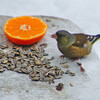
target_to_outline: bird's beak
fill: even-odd
[[[52,37],[50,38],[53,38],[57,40],[57,36],[58,35],[54,34],[50,36]]]

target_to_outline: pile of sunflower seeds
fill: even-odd
[[[13,46],[13,47],[9,52],[5,52],[3,51],[9,47],[5,45],[1,45],[0,48],[0,73],[4,72],[7,68],[7,70],[15,71],[15,72],[28,74],[31,80],[36,81],[43,81],[51,83],[54,83],[54,79],[58,79],[61,78],[64,72],[57,66],[52,66],[50,65],[50,61],[53,60],[53,56],[52,58],[47,58],[48,54],[46,52],[45,54],[45,49],[43,48],[47,47],[47,44],[41,44],[37,49],[36,44],[35,44],[31,46],[19,46],[17,45]]]

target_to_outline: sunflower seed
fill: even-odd
[[[70,74],[70,70],[68,70],[64,73],[66,74]]]
[[[48,46],[46,45],[48,44],[44,43],[39,46],[41,46],[45,48]]]
[[[62,77],[63,73],[63,71],[57,66],[52,66],[50,65],[50,61],[54,59],[54,57],[49,58],[45,57],[49,55],[46,52],[45,54],[45,49],[43,48],[47,47],[47,44],[42,44],[37,48],[36,49],[36,44],[32,46],[21,46],[15,45],[12,49],[7,52],[4,52],[4,51],[0,49],[0,66],[3,66],[1,67],[0,68],[0,72],[1,72],[5,71],[5,67],[8,70],[14,71],[20,73],[28,74],[31,80],[34,81],[46,81],[44,82],[48,81],[50,83],[48,84],[54,83],[54,79],[60,79]]]
[[[6,69],[2,68],[0,69],[0,73],[4,72],[5,70]]]
[[[1,49],[5,49],[8,48],[8,45],[4,44],[3,43],[0,47]]]
[[[75,73],[71,72],[68,74],[71,76],[75,76]]]

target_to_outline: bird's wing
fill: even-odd
[[[88,51],[87,48],[82,48],[75,46],[71,46],[69,53],[69,55],[75,58],[76,57],[81,57],[85,56],[89,54],[91,50]]]
[[[73,34],[75,37],[75,43],[74,41],[73,46],[81,47],[85,46],[83,45],[86,44],[88,40],[87,36],[88,37],[89,36],[82,33],[78,33],[80,34]]]

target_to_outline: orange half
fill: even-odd
[[[14,43],[24,45],[30,45],[36,42],[37,42],[43,38],[43,37],[46,33],[48,27],[46,23],[41,19],[36,17],[26,16],[20,16],[22,17],[18,17],[12,18],[6,21],[5,25],[4,26],[4,31],[9,40],[13,42]]]

